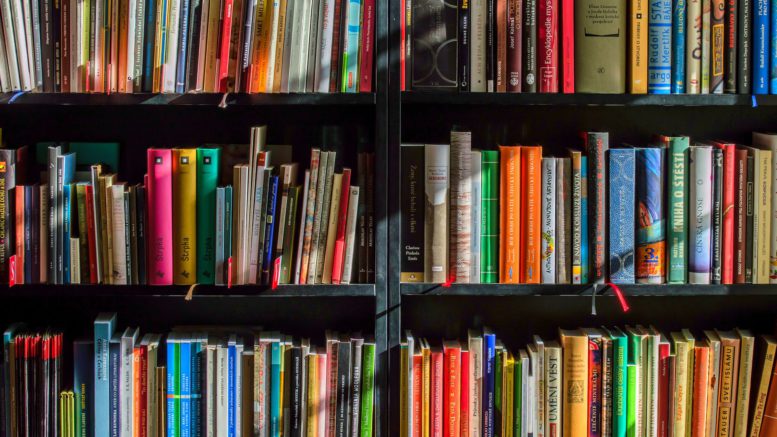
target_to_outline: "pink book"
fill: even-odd
[[[372,86],[373,56],[374,51],[373,40],[374,42],[375,0],[364,0],[362,10],[362,15],[361,52],[359,58],[359,72],[360,76],[359,83],[359,88],[360,92],[372,92]]]
[[[348,206],[350,194],[350,188],[351,170],[347,168],[343,168],[342,181],[341,196],[339,208],[338,222],[333,259],[332,284],[341,284],[345,251],[345,240],[346,226],[348,211]]]
[[[561,13],[561,35],[562,77],[562,93],[574,93],[575,89],[574,68],[575,70],[574,57],[574,0],[561,0],[562,4]]]
[[[172,226],[172,149],[147,149],[147,161],[148,178],[147,187],[148,233],[149,239],[147,260],[148,264],[148,284],[153,285],[173,285]]]
[[[460,431],[459,435],[462,437],[469,437],[469,424],[470,410],[469,389],[470,379],[469,375],[470,371],[470,354],[468,350],[461,350],[460,373],[461,382],[460,391],[460,400],[459,404],[460,408]]]
[[[443,353],[441,349],[434,347],[431,352],[431,389],[430,387],[431,397],[430,402],[431,428],[430,437],[443,437],[444,403],[443,396],[443,373],[444,369],[443,362]]]
[[[558,44],[558,24],[559,20],[558,13],[558,4],[559,0],[538,1],[537,8],[537,62],[539,74],[539,86],[538,91],[541,93],[557,93],[559,88],[558,59],[559,55]]]

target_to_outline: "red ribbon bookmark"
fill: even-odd
[[[624,312],[628,312],[630,308],[621,289],[615,284],[611,282],[607,282],[606,285],[610,287],[613,291],[618,299]]]

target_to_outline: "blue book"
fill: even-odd
[[[71,256],[70,251],[70,240],[71,218],[72,213],[71,208],[71,185],[65,185],[63,188],[64,208],[63,215],[63,244],[62,248],[63,254],[63,284],[71,284],[70,259]]]
[[[589,243],[588,238],[588,201],[587,203],[588,190],[583,188],[581,194],[581,257],[582,261],[581,272],[581,284],[587,284],[589,275],[590,263],[588,255],[588,247]],[[581,156],[581,187],[587,187],[587,156]]]
[[[75,406],[76,421],[80,423],[81,434],[75,437],[86,437],[93,436],[93,430],[90,426],[91,422],[92,399],[89,391],[92,390],[94,374],[93,370],[94,350],[94,342],[85,340],[76,340],[73,345],[74,352],[73,359],[73,389],[75,397],[78,401]]]
[[[120,437],[121,427],[120,419],[121,407],[120,403],[121,357],[121,333],[115,333],[110,341],[109,350],[110,380],[109,405],[110,411],[109,422],[109,437]]]
[[[116,313],[100,313],[97,317],[94,323],[94,392],[93,399],[94,411],[93,426],[93,436],[108,436],[110,433],[110,407],[109,403],[110,395],[110,342],[115,330],[116,320]]]
[[[280,409],[281,411],[280,399],[281,383],[280,379],[281,373],[281,354],[282,356],[280,342],[277,338],[272,340],[271,348],[270,383],[271,381],[270,394],[270,437],[280,437]]]
[[[3,333],[3,374],[4,382],[3,386],[4,392],[4,410],[9,416],[11,413],[11,402],[12,372],[12,366],[15,370],[16,363],[10,361],[12,344],[17,332],[24,326],[17,323],[9,326]],[[10,420],[4,420],[4,436],[12,436]],[[14,370],[14,380],[16,375]]]
[[[648,93],[653,94],[669,94],[671,90],[672,46],[672,0],[651,0],[649,4],[648,47]]]
[[[770,4],[769,0],[755,0],[754,6],[753,39],[754,60],[753,71],[753,87],[755,94],[769,94],[769,76],[770,54]]]
[[[152,92],[153,86],[154,53],[156,32],[156,1],[147,1],[145,4],[145,21],[144,30],[143,67],[142,92]]]
[[[664,283],[666,279],[666,266],[668,259],[668,255],[665,249],[666,243],[666,216],[664,191],[665,187],[665,147],[649,147],[636,149],[636,163],[635,192],[637,207],[639,212],[635,234],[635,251],[634,258],[636,266],[636,282],[659,284]]]
[[[262,266],[262,278],[264,284],[270,284],[272,276],[272,272],[273,268],[272,264],[274,248],[274,236],[277,196],[279,179],[278,176],[271,176],[268,193],[267,208],[264,248],[264,258]]]
[[[359,52],[361,0],[348,0],[346,4],[347,9],[347,13],[346,33],[344,43],[342,71],[343,76],[341,92],[354,93],[358,92],[358,81],[359,77],[358,66]]]
[[[771,0],[769,14],[770,14],[769,21],[770,48],[769,53],[770,89],[770,94],[777,94],[777,2]]]
[[[186,57],[188,44],[189,18],[189,12],[190,0],[181,0],[180,7],[180,19],[178,49],[175,90],[176,93],[185,93],[186,69]]]
[[[227,415],[228,425],[228,437],[236,437],[236,376],[236,362],[237,358],[236,343],[236,336],[232,335],[229,339],[228,346],[228,411]]]
[[[685,85],[686,37],[686,0],[673,0],[672,31],[672,51],[671,70],[672,76],[671,89],[671,93],[676,94],[680,94],[685,93]]]
[[[65,266],[64,257],[66,251],[69,251],[69,239],[65,241],[64,232],[64,213],[66,203],[64,197],[65,187],[74,182],[76,162],[76,153],[68,153],[57,157],[57,182],[56,186],[59,194],[56,199],[56,222],[57,238],[56,271],[57,279],[56,283],[60,284],[64,284],[64,270]]]
[[[168,337],[166,342],[167,356],[166,376],[167,408],[166,413],[167,433],[167,437],[180,437],[180,376],[179,365],[180,345],[177,333],[171,333]]]
[[[180,437],[191,437],[191,432],[191,390],[192,372],[191,374],[192,362],[192,347],[190,339],[185,336],[180,340],[179,352],[180,380]]]
[[[494,417],[495,411],[495,369],[496,361],[495,357],[496,335],[486,330],[483,337],[484,357],[484,378],[483,382],[484,386],[483,417],[483,437],[494,437],[494,427],[495,421]]]
[[[202,370],[203,350],[203,344],[206,340],[206,337],[193,336],[191,346],[191,385],[190,396],[191,400],[190,423],[190,435],[193,437],[201,437],[202,433],[201,411],[202,405]]]
[[[610,281],[617,284],[633,284],[635,279],[634,272],[635,186],[635,170],[636,153],[634,148],[609,150],[609,230],[609,251]]]

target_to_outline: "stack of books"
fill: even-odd
[[[535,337],[525,348],[510,350],[488,329],[470,330],[467,341],[447,341],[433,345],[408,331],[400,346],[400,427],[402,436],[436,435],[457,436],[564,436],[581,437],[595,435],[609,437],[644,436],[683,436],[768,437],[777,434],[777,373],[773,373],[777,340],[772,336],[761,337],[756,351],[754,336],[747,330],[707,330],[696,337],[687,329],[665,336],[653,327],[609,328],[559,329],[558,339]]]
[[[461,0],[443,4],[432,0],[400,0],[400,85],[403,90],[444,90],[468,92],[687,94],[773,94],[777,93],[777,62],[774,0],[658,0],[649,2],[640,0]]]
[[[375,0],[284,0],[280,1],[212,0],[76,0],[52,1],[5,0],[0,7],[0,88],[3,92],[36,90],[47,92],[145,93],[226,92],[264,93],[293,92],[372,92],[375,33]]]
[[[205,147],[194,149],[148,149],[148,173],[139,185],[120,181],[115,171],[118,167],[118,143],[105,147],[94,143],[38,144],[38,159],[45,168],[38,183],[26,149],[0,149],[0,258],[0,280],[13,284],[136,284],[169,285],[213,284],[217,285],[342,284],[374,282],[373,207],[373,153],[359,152],[354,170],[349,167],[346,158],[333,151],[312,150],[310,169],[300,173],[298,163],[293,162],[291,145],[266,145],[266,127],[253,128],[250,146]]]
[[[573,284],[602,283],[689,284],[765,284],[777,282],[777,203],[774,161],[777,154],[777,134],[753,133],[752,147],[721,141],[692,140],[684,136],[657,136],[645,146],[610,148],[607,132],[585,132],[583,150],[570,149],[563,157],[543,156],[543,146],[499,146],[497,150],[473,150],[471,132],[453,131],[450,144],[403,145],[402,156],[401,278],[402,282]]]

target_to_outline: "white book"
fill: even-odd
[[[126,63],[126,77],[119,77],[118,80],[124,82],[127,93],[133,93],[133,82],[135,75],[135,62],[137,46],[136,40],[138,19],[137,15],[139,6],[140,5],[141,10],[145,2],[144,0],[128,0],[128,16],[127,37],[127,43],[126,54],[127,58]],[[145,20],[141,19],[141,23]]]
[[[487,92],[486,67],[486,34],[487,12],[487,4],[486,0],[472,0],[470,4],[470,28],[471,32],[470,63],[471,72],[470,87],[471,92]]]
[[[260,218],[267,213],[261,207],[264,190],[263,184],[264,182],[264,174],[265,164],[257,166],[255,174],[255,178],[253,198],[253,212],[251,220],[250,244],[249,257],[249,265],[248,280],[250,284],[257,284],[261,278],[261,265],[259,245],[260,245],[260,230],[263,222]]]
[[[113,185],[109,188],[112,199],[112,264],[112,280],[111,284],[120,285],[127,285],[126,245],[124,195],[125,183],[118,183]]]
[[[289,54],[288,75],[286,83],[287,87],[286,92],[298,92],[300,80],[300,63],[303,56],[302,49],[302,40],[308,38],[309,28],[303,26],[304,20],[305,8],[309,16],[309,2],[297,0],[292,3],[293,10],[291,18],[292,22],[289,28],[290,32],[287,36],[291,41],[290,46],[291,53]],[[282,92],[284,91],[282,84]]]
[[[28,54],[30,58],[31,73],[34,82],[33,86],[35,89],[42,90],[43,80],[43,66],[41,44],[41,23],[40,2],[36,1],[24,1],[25,18],[28,35]],[[32,31],[32,37],[30,37],[29,31]]]
[[[541,189],[542,191],[542,227],[541,278],[543,284],[556,284],[556,244],[555,240],[556,236],[556,159],[551,157],[542,158],[542,171],[541,175],[542,185]]]
[[[273,84],[276,79],[274,76],[274,70],[277,47],[277,40],[279,29],[280,0],[272,0],[271,10],[272,8],[272,20],[270,32],[270,44],[267,68],[267,74],[266,93],[272,93],[273,89]]]
[[[69,243],[70,255],[70,284],[81,284],[80,271],[80,243],[79,238],[71,238]]]
[[[12,11],[12,0],[2,0],[0,3],[0,13],[3,17],[2,22],[4,37],[4,41],[8,65],[10,81],[12,90],[17,91],[21,89],[19,66],[16,47],[16,36],[14,32],[14,21]]]
[[[120,345],[120,381],[119,390],[120,420],[119,437],[133,437],[134,429],[134,407],[134,347],[138,339],[139,333],[139,329],[126,328],[121,338]]]
[[[702,28],[703,24],[701,18],[702,0],[687,0],[686,43],[686,93],[691,94],[699,94],[701,87],[701,56]]]
[[[314,89],[315,92],[328,93],[330,88],[331,57],[333,38],[334,0],[321,0],[323,4],[321,10],[322,16],[319,17],[319,27],[317,65],[315,79],[316,85]]]
[[[711,231],[712,197],[712,149],[707,146],[692,146],[689,152],[690,184],[689,197],[691,206],[689,225],[689,284],[710,284],[711,256]]]
[[[317,67],[317,60],[319,45],[319,30],[321,26],[320,19],[323,15],[323,0],[311,0],[311,11],[308,46],[307,51],[308,52],[307,67],[305,74],[305,92],[314,92],[316,85],[315,79]]]
[[[0,28],[0,87],[3,93],[12,91],[11,80],[9,73],[9,66],[8,57],[6,51],[6,46],[4,32]]]
[[[471,256],[470,283],[480,283],[481,263],[481,237],[482,215],[482,153],[478,150],[472,150],[471,161]]]
[[[311,173],[310,170],[305,170],[303,189],[302,193],[303,197],[300,206],[301,210],[299,212],[298,238],[297,245],[294,275],[292,279],[294,284],[300,284],[300,278],[302,267],[302,255],[304,243],[305,232],[304,232],[307,213],[308,193],[310,186]]]
[[[26,24],[24,16],[25,14],[25,9],[22,4],[27,2],[20,0],[10,0],[12,7],[13,24],[16,47],[17,58],[19,65],[19,69],[21,84],[21,90],[26,91],[32,90],[34,86],[33,79],[31,72],[32,65],[28,41],[28,37],[32,35],[25,31]]]
[[[562,390],[562,349],[557,341],[550,341],[545,348],[545,371],[546,393],[544,412],[546,412],[545,423],[545,428],[550,436],[554,434],[549,430],[557,430],[561,429],[562,421],[562,407],[563,403],[561,394]]]
[[[773,133],[762,133],[754,132],[752,135],[752,141],[754,146],[762,150],[770,150],[772,156],[770,172],[772,176],[771,185],[771,207],[769,213],[771,224],[770,230],[766,234],[770,234],[769,255],[770,261],[769,265],[770,269],[769,275],[771,284],[777,284],[777,134]]]
[[[180,0],[168,0],[169,13],[167,31],[165,60],[163,64],[162,73],[162,92],[169,93],[174,93],[176,84],[176,74],[178,51],[178,47],[180,20]]]
[[[450,214],[449,221],[450,225],[449,246],[449,262],[450,276],[456,283],[469,283],[471,279],[472,257],[471,251],[472,219],[472,203],[471,160],[472,156],[471,145],[471,132],[459,131],[451,131],[450,158]]]
[[[226,342],[224,340],[217,348],[216,391],[217,396],[216,407],[216,437],[228,437],[228,407],[229,401],[228,380],[228,354]]]
[[[346,224],[345,247],[345,252],[343,264],[343,269],[341,281],[342,284],[350,284],[352,280],[356,234],[356,226],[358,219],[358,200],[360,195],[358,186],[351,186],[350,190]]]
[[[483,361],[484,357],[483,344],[483,337],[478,331],[470,330],[468,334],[468,348],[470,353],[469,372],[470,387],[469,388],[470,415],[469,422],[469,436],[480,436],[482,427],[482,410],[483,406],[482,402],[483,388]]]

